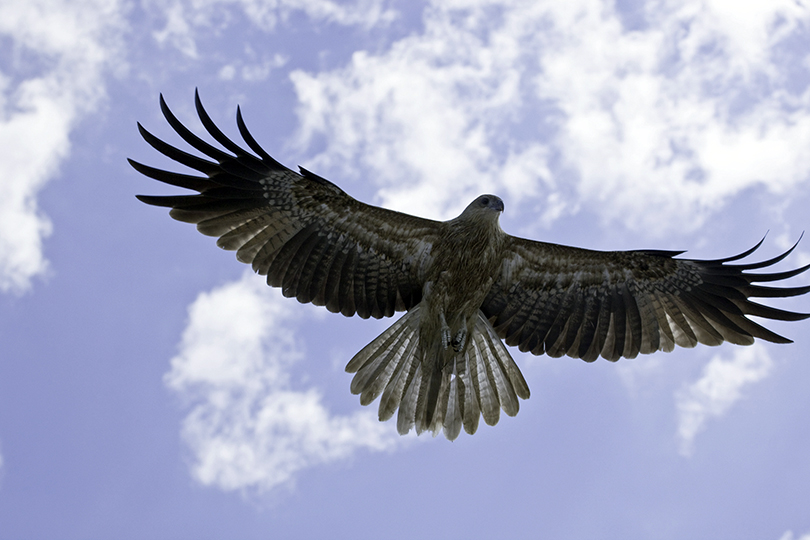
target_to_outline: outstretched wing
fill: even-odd
[[[609,360],[649,353],[659,350],[670,351],[676,346],[693,347],[698,343],[717,345],[725,341],[745,345],[753,344],[755,337],[780,344],[791,341],[749,320],[748,315],[783,321],[801,320],[810,316],[769,307],[750,301],[750,297],[788,297],[809,293],[810,286],[775,288],[756,284],[786,279],[804,272],[810,265],[790,271],[774,273],[752,273],[748,271],[767,267],[784,259],[794,248],[768,261],[748,264],[727,264],[752,254],[761,244],[737,256],[714,260],[691,260],[673,258],[683,252],[657,251],[601,252],[538,242],[510,237],[509,255],[504,259],[500,276],[483,303],[482,310],[508,345],[517,345],[520,350],[557,357],[566,355],[592,362],[600,355]]]
[[[188,144],[209,158],[205,159],[182,151],[162,141],[138,125],[143,138],[155,149],[177,162],[203,173],[206,177],[164,171],[129,160],[133,167],[145,175],[168,184],[197,191],[194,195],[164,196],[137,196],[144,203],[172,208],[170,215],[177,220],[194,223],[202,234],[219,237],[217,244],[224,249],[235,250],[238,260],[250,264],[256,272],[267,276],[268,284],[282,289],[285,296],[327,307],[332,312],[378,318],[411,308],[420,301],[422,293],[421,271],[429,262],[439,223],[362,203],[354,199],[330,182],[301,168],[301,175],[281,165],[262,149],[248,131],[237,108],[237,124],[243,139],[256,155],[250,153],[226,137],[213,123],[195,93],[197,112],[206,130],[227,152],[205,142],[183,126],[160,97],[161,108],[168,123]]]

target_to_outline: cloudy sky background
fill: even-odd
[[[133,195],[177,192],[140,176],[126,164],[127,156],[154,166],[172,166],[138,137],[135,122],[181,146],[158,110],[159,92],[191,130],[202,132],[192,104],[195,87],[219,127],[236,138],[234,115],[237,103],[256,139],[281,162],[314,170],[364,201],[432,218],[452,218],[478,193],[498,193],[506,204],[501,226],[511,234],[598,249],[686,249],[697,259],[732,255],[750,247],[767,233],[760,259],[790,247],[810,223],[810,3],[795,0],[519,1],[140,0],[1,0],[0,10],[0,538],[411,538],[417,535],[445,538],[761,538],[810,539],[810,373],[808,323],[770,324],[796,344],[691,349],[618,362],[539,358],[513,351],[533,392],[517,416],[450,443],[440,437],[403,437],[350,394],[345,362],[391,322],[348,319],[283,297],[192,228],[136,201]],[[810,250],[803,242],[781,269],[810,263]],[[779,302],[782,308],[809,311],[808,298]]]

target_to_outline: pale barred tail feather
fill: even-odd
[[[519,408],[518,398],[528,399],[530,391],[518,367],[483,313],[479,311],[474,328],[463,353],[457,354],[442,368],[434,369],[435,362],[422,362],[418,331],[421,305],[417,305],[358,353],[347,365],[346,372],[356,373],[351,384],[352,393],[360,395],[361,404],[367,405],[380,396],[379,417],[381,421],[389,420],[398,409],[397,431],[404,436],[414,427],[418,433],[430,430],[436,435],[442,429],[448,440],[454,440],[463,428],[469,435],[476,432],[481,415],[489,426],[498,423],[501,408],[509,416],[517,415]],[[440,384],[433,412],[428,410],[430,389]]]

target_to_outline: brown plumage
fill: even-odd
[[[728,264],[752,254],[761,244],[737,256],[714,260],[675,259],[682,252],[660,251],[600,252],[516,238],[504,233],[497,222],[504,203],[494,195],[480,195],[456,218],[442,223],[360,203],[330,182],[302,168],[300,174],[286,168],[269,156],[250,135],[237,108],[237,126],[252,154],[227,138],[214,124],[195,95],[198,114],[206,130],[226,151],[207,143],[182,126],[161,98],[161,108],[169,124],[187,143],[209,159],[186,153],[154,137],[139,124],[141,135],[156,150],[206,176],[167,172],[129,160],[138,171],[162,182],[199,192],[193,195],[137,197],[147,204],[170,207],[172,218],[195,224],[202,234],[218,237],[217,245],[232,251],[285,295],[347,315],[382,318],[403,310],[408,312],[350,360],[346,370],[355,374],[350,387],[365,406],[380,397],[379,418],[386,421],[396,412],[399,433],[443,430],[448,439],[456,439],[461,429],[474,434],[481,416],[488,425],[497,424],[501,410],[514,417],[530,390],[503,342],[534,354],[565,355],[591,361],[600,356],[610,360],[702,344],[717,345],[725,341],[748,346],[757,338],[777,343],[791,342],[747,318],[751,316],[792,322],[810,317],[751,302],[750,297],[789,297],[808,293],[810,286],[775,288],[758,284],[788,279],[805,271],[809,266],[778,273],[750,273],[779,262],[793,250],[760,263]]]

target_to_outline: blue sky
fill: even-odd
[[[237,104],[256,139],[281,162],[318,172],[361,200],[432,218],[451,218],[479,193],[496,193],[506,201],[501,226],[511,234],[597,249],[686,249],[697,259],[738,254],[767,234],[760,259],[789,247],[810,224],[810,4],[788,0],[749,2],[705,0],[523,2],[457,0],[440,2],[295,0],[3,0],[0,4],[0,366],[0,538],[491,538],[810,538],[810,375],[808,323],[770,323],[795,344],[703,347],[611,363],[535,357],[512,350],[533,392],[516,417],[455,440],[399,435],[350,393],[346,362],[391,322],[350,319],[286,299],[200,233],[133,197],[173,192],[129,168],[126,157],[156,166],[172,166],[138,137],[136,121],[160,137],[181,145],[159,113],[160,92],[183,122],[200,134],[192,101],[196,87],[215,122],[234,138]],[[781,269],[810,263],[810,248],[803,242]],[[780,301],[780,308],[809,311],[807,298]]]

